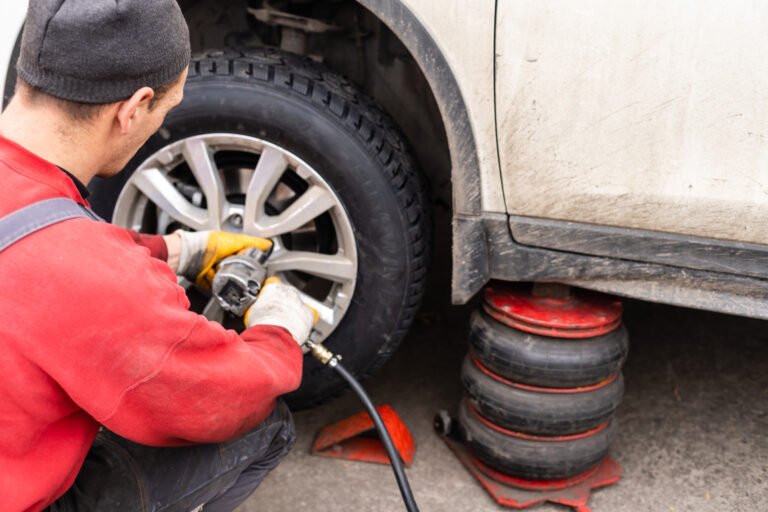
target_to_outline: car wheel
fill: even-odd
[[[275,249],[268,263],[269,272],[298,287],[304,299],[320,313],[313,339],[342,355],[346,367],[359,378],[376,370],[395,350],[411,324],[424,291],[430,241],[430,223],[424,181],[391,119],[370,99],[356,89],[354,85],[312,61],[278,51],[265,50],[206,54],[193,59],[182,105],[170,113],[160,131],[150,139],[121,175],[93,184],[93,207],[116,224],[144,232],[166,234],[178,229],[198,230],[219,229],[273,239]],[[315,405],[340,391],[344,383],[309,357],[305,358],[302,388],[286,398],[294,408]],[[242,329],[242,320],[221,311],[211,297],[185,282],[193,309],[232,328]]]

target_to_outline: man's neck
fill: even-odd
[[[66,169],[80,180],[86,186],[98,172],[100,167],[100,151],[94,149],[95,142],[86,128],[75,127],[60,116],[51,115],[50,111],[26,107],[18,98],[14,98],[0,117],[0,135],[18,144],[37,156],[51,163]]]

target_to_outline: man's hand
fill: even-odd
[[[186,277],[192,281],[199,287],[206,289],[210,288],[214,277],[216,265],[223,259],[237,253],[246,248],[256,248],[265,252],[273,245],[270,240],[246,235],[217,231],[188,232],[180,230],[165,238],[169,249],[169,265],[175,270],[176,274]],[[174,256],[172,248],[178,244],[178,262]],[[176,244],[172,237],[177,237],[180,243]]]
[[[246,313],[244,319],[247,328],[257,325],[273,325],[283,327],[289,332],[305,353],[309,349],[303,345],[308,339],[312,328],[317,320],[317,312],[303,302],[297,290],[292,286],[283,284],[278,278],[268,278],[256,301]]]

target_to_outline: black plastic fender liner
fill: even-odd
[[[608,421],[620,403],[623,396],[624,386],[623,376],[619,373],[594,386],[568,389],[536,387],[514,383],[493,374],[470,354],[464,362],[461,372],[461,379],[470,404],[485,418],[504,429],[531,434],[557,436],[571,435],[591,430]]]
[[[509,380],[523,384],[556,388],[570,388],[595,385],[618,373],[625,361],[629,351],[629,342],[626,330],[623,326],[605,335],[580,340],[566,340],[526,333],[499,323],[480,311],[475,311],[471,317],[469,338],[471,349],[481,363],[494,373]]]
[[[494,425],[481,417],[465,399],[459,405],[459,426],[461,434],[472,453],[482,462],[496,470],[514,477],[535,480],[550,480],[567,478],[579,475],[595,467],[608,453],[615,431],[615,421],[609,421],[590,431],[572,436],[545,437],[527,435],[506,430]]]

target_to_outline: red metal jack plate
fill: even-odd
[[[374,423],[366,411],[357,414],[324,427],[317,435],[311,449],[313,455],[357,461],[385,464],[390,464],[389,460],[383,445],[375,431]],[[413,461],[415,450],[415,443],[413,437],[402,420],[390,405],[385,404],[376,406],[392,438],[394,445],[406,466],[410,466]]]
[[[494,284],[485,288],[483,308],[494,319],[511,327],[530,333],[559,338],[574,339],[588,338],[605,334],[618,328],[621,322],[622,306],[621,302],[609,296],[583,290],[575,290],[566,298],[557,298],[536,296],[532,294],[530,286],[511,284]]]
[[[598,466],[583,474],[567,479],[552,481],[535,481],[519,479],[498,473],[473,457],[467,448],[461,443],[444,436],[443,440],[467,469],[500,506],[516,509],[523,509],[546,502],[555,503],[571,507],[577,512],[591,512],[588,503],[592,490],[619,482],[622,467],[610,457],[606,457]]]

